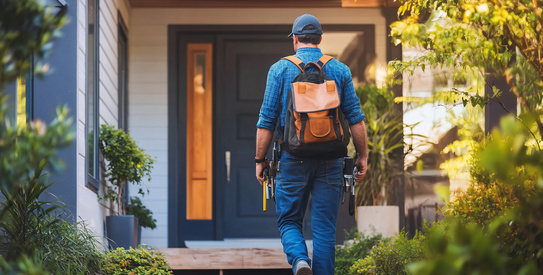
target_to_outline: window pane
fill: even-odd
[[[88,146],[87,156],[88,170],[89,175],[96,179],[98,178],[98,156],[97,152],[98,148],[98,135],[97,131],[98,127],[98,119],[97,106],[98,102],[97,77],[97,49],[97,9],[97,2],[94,0],[88,0],[88,28],[87,63],[87,120]]]
[[[212,73],[211,62],[212,44],[188,44],[187,61],[188,61],[187,72],[187,155],[187,220],[209,220],[213,219],[212,210],[212,130],[209,125],[213,125],[212,120]]]

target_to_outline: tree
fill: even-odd
[[[28,73],[32,66],[32,56],[37,60],[45,58],[52,52],[52,39],[59,35],[58,31],[66,22],[65,16],[52,14],[51,9],[44,6],[38,0],[0,0],[0,60],[3,60],[0,64],[0,162],[0,188],[9,192],[20,187],[28,185],[28,180],[37,176],[40,166],[46,166],[50,171],[60,167],[61,163],[56,155],[56,149],[67,146],[73,138],[73,134],[71,130],[71,120],[67,115],[67,108],[57,108],[57,118],[48,125],[40,120],[33,121],[24,125],[11,125],[6,115],[8,109],[7,96],[4,92],[5,85]],[[47,70],[47,65],[37,65],[34,74],[38,76],[43,76]]]
[[[539,143],[543,132],[542,110],[543,98],[543,37],[543,11],[541,1],[515,0],[511,1],[501,0],[451,0],[407,0],[398,10],[401,16],[409,15],[392,25],[391,36],[400,44],[423,48],[426,54],[420,58],[406,62],[394,62],[394,67],[401,71],[412,71],[418,67],[425,69],[425,65],[466,68],[483,73],[486,79],[492,74],[497,78],[504,77],[524,109],[526,116],[525,124],[531,121],[538,127],[533,129],[539,133]],[[488,97],[474,95],[467,91],[452,91],[462,95],[464,105],[469,104],[483,106],[490,100],[499,101],[499,96],[502,92],[487,81],[486,85],[493,87],[494,96]]]

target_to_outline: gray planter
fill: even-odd
[[[115,216],[106,216],[106,226],[108,242],[111,249],[115,249],[118,247],[122,247],[126,249],[130,247],[137,247],[138,243],[138,232],[139,226],[138,219],[133,215],[119,215]]]

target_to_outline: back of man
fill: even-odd
[[[276,189],[276,211],[278,215],[278,225],[284,250],[288,261],[293,267],[294,275],[318,274],[334,274],[336,222],[343,182],[343,158],[298,158],[283,150],[280,153],[280,161]],[[279,129],[285,126],[288,93],[291,88],[291,81],[301,72],[297,65],[286,59],[282,59],[273,65],[269,71],[265,94],[257,125],[256,176],[262,185],[263,180],[262,171],[268,165],[265,156],[272,139],[276,125],[279,121]],[[365,127],[363,121],[364,115],[361,111],[358,99],[355,92],[349,67],[332,58],[322,69],[329,78],[335,81],[340,100],[340,108],[349,124],[358,155],[356,164],[360,171],[355,177],[360,181],[366,173],[367,149]],[[297,18],[292,28],[293,44],[297,57],[306,64],[310,62],[316,62],[324,55],[319,48],[322,32],[319,21],[312,15],[306,14]],[[309,259],[302,228],[304,216],[310,195],[312,196],[313,262]]]

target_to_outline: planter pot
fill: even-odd
[[[381,233],[383,237],[392,237],[399,232],[399,206],[359,206],[357,209],[357,218],[358,230],[366,235],[375,235]]]
[[[137,218],[133,215],[119,215],[115,216],[106,216],[106,231],[109,243],[109,245],[112,249],[116,249],[118,247],[122,247],[126,249],[130,247],[137,247],[138,243],[138,232],[139,227]]]

